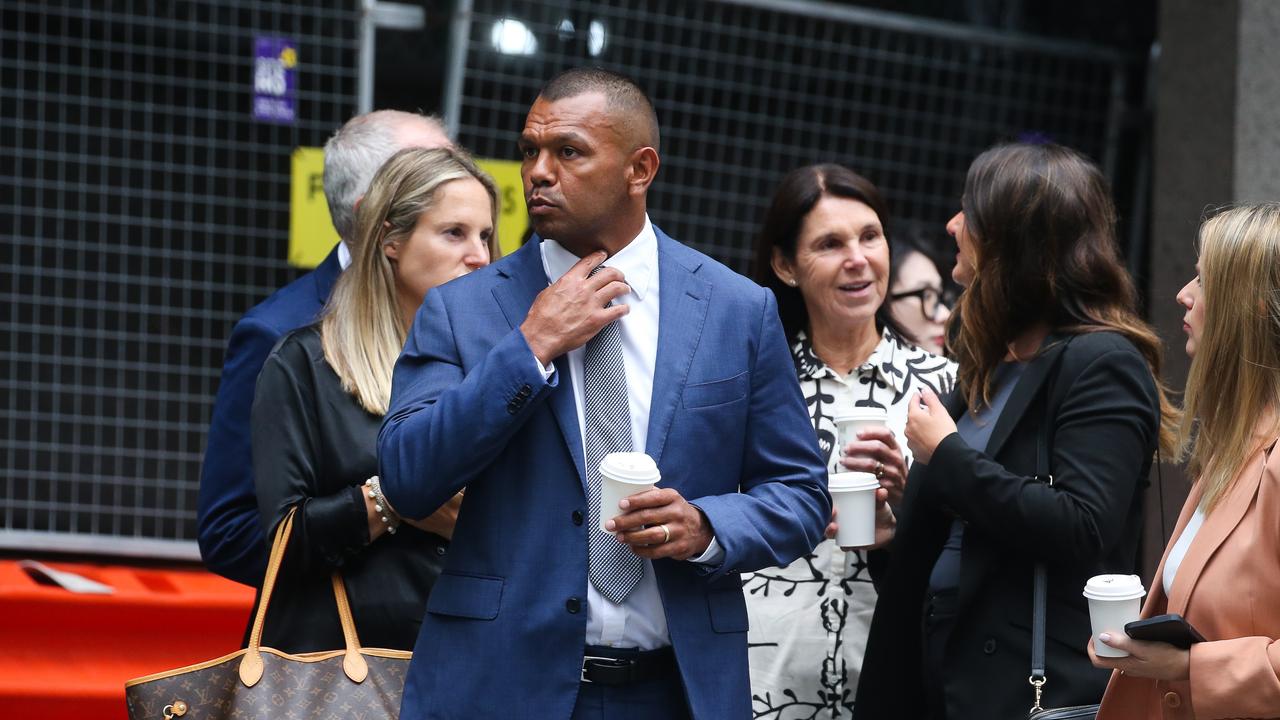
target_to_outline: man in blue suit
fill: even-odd
[[[198,540],[202,558],[210,570],[230,579],[253,586],[259,585],[265,572],[267,549],[256,498],[251,457],[250,416],[258,375],[273,347],[285,333],[314,321],[327,300],[338,275],[351,262],[347,244],[353,239],[355,206],[384,160],[404,147],[439,147],[451,144],[438,119],[399,111],[377,111],[352,118],[330,138],[325,147],[324,189],[334,226],[342,240],[317,268],[285,286],[248,311],[235,325],[230,337],[208,437],[198,496]]]
[[[428,293],[396,368],[390,409],[380,436],[381,487],[392,507],[411,518],[424,516],[465,486],[465,495],[444,571],[433,590],[407,679],[402,709],[403,718],[749,718],[746,614],[739,573],[789,562],[817,545],[831,515],[824,464],[802,400],[772,294],[711,259],[671,239],[648,222],[645,197],[659,166],[657,119],[645,94],[628,79],[599,69],[575,69],[553,78],[530,109],[520,141],[524,190],[537,237],[507,258]],[[598,509],[600,458],[609,451],[646,451],[662,472],[659,488],[622,500],[612,519]]]

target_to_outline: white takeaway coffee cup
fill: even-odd
[[[1095,653],[1101,657],[1127,657],[1129,653],[1106,645],[1097,637],[1104,632],[1119,636],[1125,634],[1124,625],[1140,618],[1141,600],[1146,592],[1138,575],[1105,574],[1092,577],[1087,581],[1083,594],[1088,599]]]
[[[652,489],[662,477],[653,459],[643,452],[618,452],[607,454],[598,466],[602,478],[600,506],[600,529],[606,532],[604,523],[623,513],[618,504],[623,498]]]
[[[871,427],[887,427],[887,413],[884,409],[874,408],[858,408],[837,416],[834,420],[837,431],[838,451],[841,455],[848,443],[858,440],[857,433]]]
[[[828,488],[837,512],[836,518],[837,528],[836,543],[842,547],[865,547],[875,543],[875,490],[881,486],[873,474],[862,472],[831,473],[828,480]]]

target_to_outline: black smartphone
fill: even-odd
[[[1164,614],[1126,624],[1124,630],[1131,638],[1139,640],[1164,642],[1182,649],[1189,649],[1192,644],[1204,641],[1203,637],[1184,618],[1177,614]]]

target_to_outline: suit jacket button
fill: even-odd
[[[571,517],[573,524],[577,526],[581,526],[584,520],[583,515],[581,511],[576,510],[572,512]]]
[[[447,551],[444,546],[436,546],[435,551],[436,555],[441,557],[445,555]]]
[[[566,610],[571,614],[577,614],[581,609],[581,600],[576,597],[570,597],[565,604]]]
[[[986,640],[983,646],[983,653],[990,655],[995,653],[997,644],[994,638],[990,638]]]
[[[514,400],[508,403],[507,408],[508,413],[514,415],[519,413],[520,407]]]
[[[526,384],[520,388],[518,394],[522,397],[527,397],[531,395],[532,389],[530,385]]]
[[[1181,704],[1181,697],[1175,692],[1169,692],[1164,695],[1163,701],[1169,708],[1178,708]]]

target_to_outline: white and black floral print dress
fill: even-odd
[[[808,720],[850,718],[867,636],[876,599],[863,552],[844,552],[831,540],[824,540],[815,550],[783,568],[772,568],[745,575],[742,583],[750,617],[749,652],[754,717],[766,720]],[[842,378],[814,354],[810,340],[801,333],[791,351],[821,449],[827,454],[829,472],[843,471],[835,444],[835,417],[857,407],[885,408],[889,423],[910,465],[911,458],[904,435],[909,397],[925,386],[942,396],[954,386],[956,364],[899,340],[887,331],[867,361]]]

